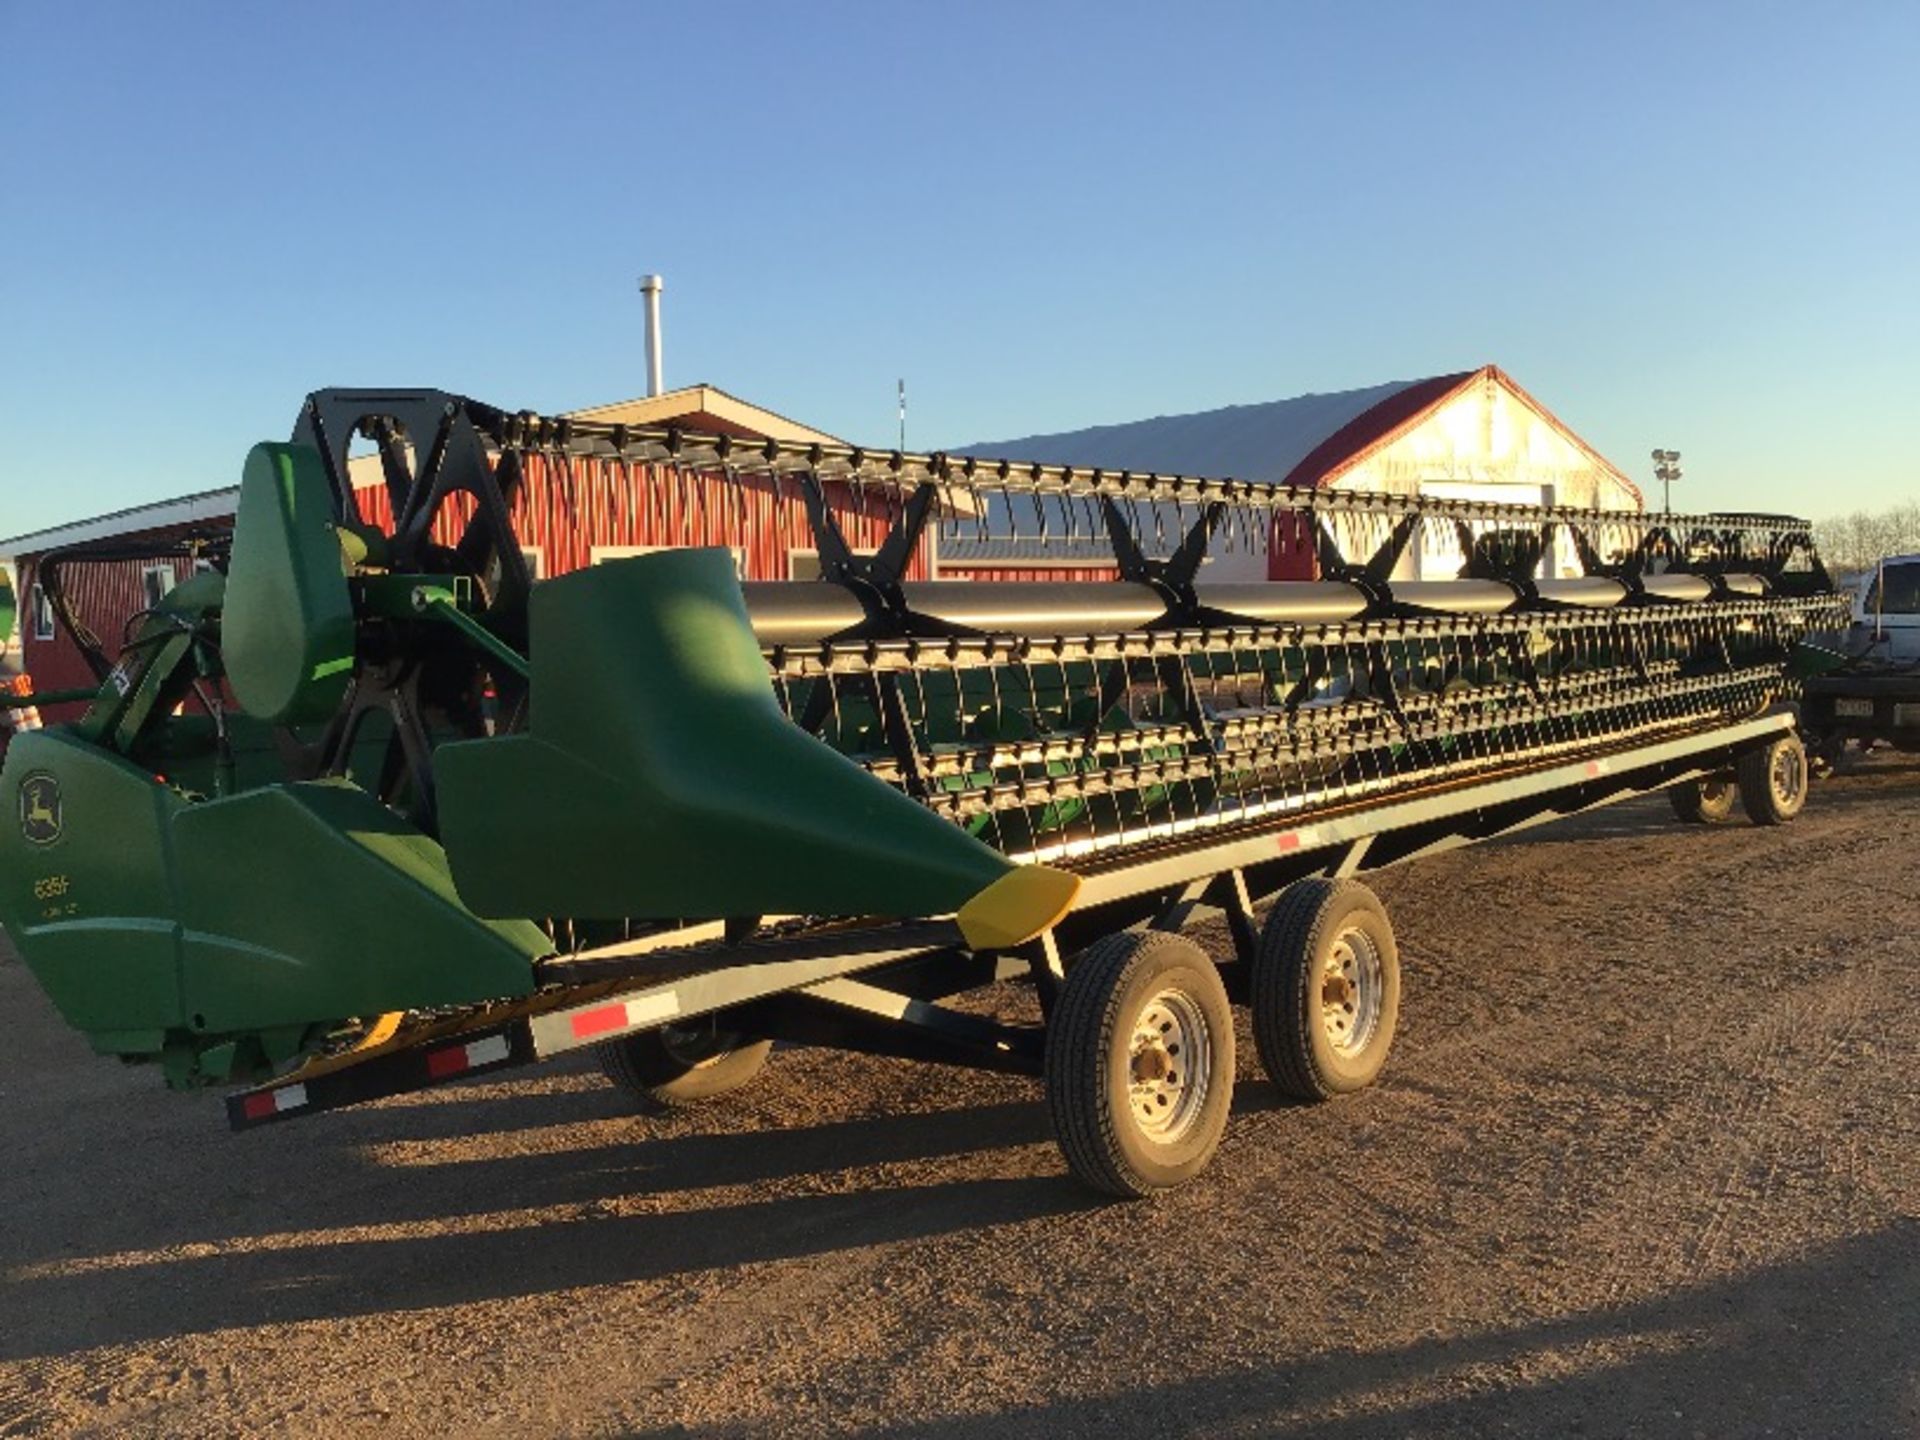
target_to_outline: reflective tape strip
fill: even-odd
[[[615,1003],[575,1013],[570,1020],[571,1031],[575,1039],[582,1039],[623,1029],[627,1024],[627,1010],[624,1003]]]
[[[585,1009],[569,1016],[569,1028],[574,1039],[581,1040],[638,1027],[668,1019],[680,1012],[678,996],[669,990]]]
[[[504,1035],[494,1035],[475,1041],[430,1052],[426,1058],[428,1074],[435,1079],[443,1078],[507,1059],[510,1052],[508,1041]]]
[[[1275,841],[1276,847],[1281,853],[1288,853],[1314,844],[1318,838],[1315,828],[1309,827],[1298,830],[1283,832],[1277,836]]]
[[[470,1044],[466,1047],[470,1066],[476,1067],[506,1060],[510,1054],[510,1045],[507,1037],[502,1034],[488,1037]]]
[[[303,1107],[309,1102],[305,1084],[295,1084],[276,1089],[259,1092],[246,1097],[242,1104],[246,1119],[255,1120]]]

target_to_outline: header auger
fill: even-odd
[[[322,391],[305,403],[290,443],[258,445],[246,461],[230,555],[165,596],[116,654],[83,633],[103,683],[79,723],[19,736],[0,780],[0,919],[61,1011],[101,1052],[160,1062],[176,1085],[281,1076],[235,1112],[247,1122],[460,1071],[406,1068],[449,1037],[493,1065],[605,1036],[667,1035],[693,1017],[744,1045],[781,1035],[1002,1068],[1039,1069],[1039,1039],[928,1004],[1018,961],[1054,1009],[1078,1006],[1057,944],[1104,925],[1222,904],[1249,937],[1251,899],[1304,873],[1294,862],[1336,843],[1382,863],[1452,836],[1464,839],[1729,766],[1737,752],[1778,741],[1799,638],[1830,623],[1835,602],[1804,522],[1765,516],[1670,517],[1437,501],[633,429],[509,413],[439,392]],[[721,499],[744,532],[776,502],[803,506],[823,575],[815,583],[739,582],[726,549],[669,549],[533,583],[515,526],[527,469],[536,457],[567,484],[659,510]],[[1121,580],[1095,584],[959,584],[908,578],[929,527],[1110,551]],[[1210,584],[1210,552],[1304,546],[1320,579]],[[346,464],[356,440],[380,455],[383,504],[364,506]],[[1144,1120],[1180,1085],[1178,1062],[1148,1057]],[[1159,947],[1101,960],[1116,987],[1137,963],[1187,973]],[[854,512],[887,522],[878,551],[856,554],[840,522]],[[1153,1002],[1199,1039],[1212,1011],[1176,997]],[[42,562],[49,603],[73,627],[56,577],[78,552]]]

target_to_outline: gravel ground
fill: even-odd
[[[872,1431],[922,1436],[1920,1435],[1920,761],[1897,756],[1820,787],[1800,823],[1780,830],[1679,827],[1659,797],[1377,876],[1401,938],[1408,986],[1396,1055],[1377,1089],[1325,1107],[1283,1106],[1257,1076],[1245,1035],[1235,1118],[1214,1168],[1193,1186],[1145,1205],[1097,1204],[1065,1178],[1032,1083],[811,1051],[781,1052],[756,1086],[710,1108],[657,1121],[636,1117],[588,1066],[564,1065],[235,1137],[214,1098],[162,1094],[155,1076],[91,1058],[12,959],[0,953],[0,1157],[0,1433],[712,1435]]]

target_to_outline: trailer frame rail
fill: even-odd
[[[1217,959],[1231,996],[1244,999],[1244,973],[1257,939],[1256,906],[1298,879],[1349,877],[1505,835],[1731,769],[1740,755],[1794,730],[1794,713],[1780,709],[1742,721],[1634,747],[1440,785],[1422,794],[1170,839],[1161,845],[1090,857],[1079,902],[1053,931],[1015,953],[975,954],[947,920],[815,929],[764,938],[674,945],[675,932],[551,960],[539,971],[546,988],[529,1000],[480,1012],[469,1023],[441,1018],[367,1053],[330,1056],[227,1098],[228,1122],[237,1131],[523,1066],[674,1023],[725,1012],[730,1027],[759,1038],[1016,1074],[1041,1074],[1046,1029],[953,1009],[939,1001],[1000,981],[1022,978],[1035,984],[1043,1015],[1050,1014],[1066,969],[1061,958],[1099,935],[1136,926],[1178,932],[1202,912],[1226,917],[1235,953]]]

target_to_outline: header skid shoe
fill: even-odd
[[[773,914],[927,916],[961,912],[972,944],[1016,945],[1049,926],[1069,905],[1078,880],[1057,871],[998,888],[1017,866],[793,724],[778,705],[727,550],[716,548],[662,552],[597,566],[546,582],[531,595],[531,697],[529,733],[445,745],[436,752],[442,832],[461,900],[484,916],[559,914],[585,918],[691,919]]]

